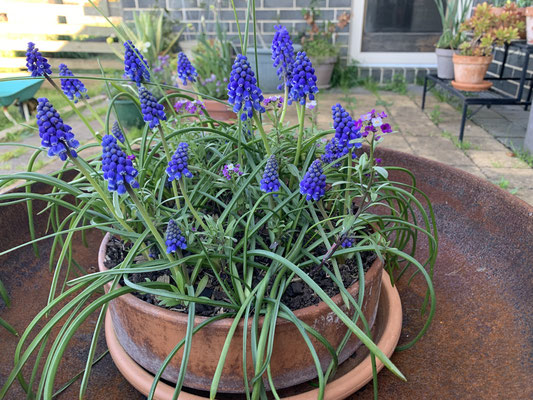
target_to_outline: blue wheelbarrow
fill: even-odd
[[[9,114],[7,107],[14,103],[18,105],[20,113],[25,119],[27,123],[30,118],[30,112],[36,108],[37,102],[34,97],[35,94],[39,89],[45,79],[32,79],[28,80],[0,81],[0,104],[7,119],[15,124],[18,122]]]

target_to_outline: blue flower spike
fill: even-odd
[[[117,121],[115,121],[112,127],[112,129],[111,131],[113,135],[116,138],[122,143],[124,144],[125,142],[125,138],[123,134]]]
[[[192,178],[192,173],[188,169],[188,149],[189,145],[185,142],[181,142],[178,147],[171,159],[166,170],[168,177],[168,181],[179,180],[182,176]]]
[[[105,178],[108,182],[108,189],[111,193],[115,191],[120,195],[126,194],[127,184],[132,188],[138,188],[139,184],[135,179],[139,172],[134,168],[131,160],[121,149],[117,143],[117,139],[111,135],[105,135],[102,140],[102,147],[103,151],[102,162],[102,170]]]
[[[59,64],[59,73],[61,84],[61,88],[63,92],[69,99],[75,103],[77,103],[78,99],[82,99],[83,98],[88,99],[87,90],[83,83],[79,79],[75,78],[72,72],[68,68],[66,64]]]
[[[277,25],[275,27],[276,31],[272,43],[272,54],[273,66],[278,69],[276,70],[279,80],[283,82],[278,86],[278,90],[282,90],[283,86],[287,86],[290,90],[290,83],[292,75],[292,71],[295,58],[293,44],[288,31],[285,26]]]
[[[167,247],[166,251],[168,255],[169,254],[175,252],[179,249],[184,250],[187,248],[186,240],[181,231],[174,220],[170,219],[168,224],[165,237],[165,243]]]
[[[196,69],[192,65],[189,60],[185,53],[181,52],[178,55],[177,68],[178,76],[182,81],[183,85],[186,86],[188,80],[192,83],[196,82],[196,78],[198,75]]]
[[[315,99],[315,94],[318,93],[318,89],[316,85],[317,78],[311,62],[306,53],[302,51],[297,54],[293,67],[291,82],[291,88],[289,94],[289,105],[293,101],[297,101],[302,105],[306,104],[307,99],[311,100]]]
[[[160,104],[150,91],[143,87],[139,87],[139,96],[141,104],[141,108],[143,116],[144,121],[149,123],[150,130],[158,126],[162,120],[166,120],[166,116],[164,110],[164,106]]]
[[[355,242],[354,238],[350,237],[345,237],[341,243],[341,246],[345,248],[348,248],[353,246]]]
[[[261,113],[265,112],[265,108],[261,104],[263,97],[261,89],[257,86],[257,82],[253,71],[246,57],[239,54],[234,62],[230,76],[229,82],[227,87],[229,102],[233,107],[233,111],[237,113],[242,110],[241,120],[244,121],[253,117],[254,110]]]
[[[279,170],[278,162],[275,155],[271,155],[268,160],[264,171],[263,176],[260,182],[260,190],[266,193],[277,192],[280,188],[279,175],[278,168]],[[277,194],[274,194],[274,197],[277,197]]]
[[[325,148],[325,152],[321,158],[324,163],[328,164],[333,162],[348,153],[348,148],[345,146],[341,146],[338,138],[334,137],[326,144]],[[333,164],[336,168],[340,167],[341,162]]]
[[[150,75],[148,67],[148,63],[144,57],[131,41],[130,39],[124,43],[125,50],[124,63],[124,67],[125,75],[129,77],[138,86],[140,86],[142,82],[150,82]]]
[[[33,42],[28,42],[28,48],[26,54],[26,65],[32,77],[37,77],[52,74],[51,67],[46,58],[42,56],[38,49]]]
[[[363,137],[360,131],[360,124],[353,120],[347,111],[338,103],[332,107],[332,112],[333,126],[335,130],[335,136],[338,140],[339,146],[347,151],[353,148],[359,148],[363,145],[360,143],[351,143],[349,142]],[[355,152],[351,157],[356,158]]]
[[[318,201],[325,194],[326,178],[327,177],[323,174],[322,161],[317,158],[311,165],[300,183],[300,193],[306,196],[306,200],[309,201],[313,200]]]
[[[72,128],[64,123],[61,117],[47,98],[39,98],[38,102],[36,119],[42,146],[48,149],[48,156],[52,157],[57,155],[62,161],[66,161],[69,153],[73,158],[77,157],[77,153],[74,149],[78,147],[79,143],[72,132]]]

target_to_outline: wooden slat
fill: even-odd
[[[45,24],[35,25],[37,24],[28,25],[4,23],[0,23],[0,37],[10,38],[10,35],[16,35],[17,38],[24,34],[27,37],[41,35],[69,35],[73,36],[82,35],[105,37],[112,35],[115,31],[112,27],[106,26],[74,25],[76,24]]]
[[[94,58],[88,59],[79,59],[57,58],[49,58],[49,62],[52,66],[53,72],[57,73],[58,64],[64,63],[72,70],[99,70],[98,61]],[[0,69],[26,69],[26,59],[22,57],[10,58],[6,58],[0,57]],[[117,59],[100,59],[101,64],[104,68],[123,69],[123,63]]]
[[[75,41],[58,40],[37,42],[36,45],[41,52],[56,52],[60,51],[71,52],[94,53],[106,53],[104,54],[114,53],[112,47],[120,53],[123,52],[123,45],[119,43],[114,43],[110,45],[105,42]],[[0,39],[0,49],[7,51],[23,51],[27,49],[28,40],[24,39]]]

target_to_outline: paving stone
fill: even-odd
[[[519,189],[517,193],[515,195],[519,198],[526,202],[526,203],[533,204],[533,189]]]
[[[477,177],[485,180],[487,179],[485,175],[481,169],[475,165],[465,165],[463,166],[456,166],[456,168],[460,169],[473,175]]]
[[[496,139],[489,135],[484,136],[470,136],[464,138],[464,143],[470,144],[470,150],[498,151],[507,151],[508,149],[501,143]]]
[[[515,157],[512,157],[510,151],[492,151],[472,150],[468,150],[467,153],[468,157],[478,166],[483,170],[483,168],[529,168],[529,166],[524,162]]]
[[[396,133],[392,133],[385,136],[383,141],[379,145],[380,147],[393,149],[399,151],[401,151],[413,154],[413,150],[405,138],[400,134]]]
[[[483,168],[483,172],[487,179],[492,182],[497,184],[502,178],[509,182],[509,188],[529,189],[533,189],[533,169],[529,168]]]
[[[406,136],[407,141],[413,150],[414,154],[447,164],[454,166],[474,166],[473,162],[459,149],[448,139],[440,137],[429,138]]]

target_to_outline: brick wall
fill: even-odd
[[[229,37],[234,43],[238,45],[237,25],[234,21],[234,14],[230,0],[121,0],[124,19],[128,21],[133,19],[133,13],[142,10],[148,10],[157,5],[170,11],[172,17],[178,20],[191,23],[196,31],[202,29],[209,35],[214,35],[215,25],[213,12],[209,10],[209,5],[214,5],[217,9],[218,17]],[[256,0],[256,14],[258,30],[268,47],[270,47],[274,31],[274,25],[280,23],[286,26],[293,38],[293,42],[297,42],[297,34],[305,31],[307,26],[303,18],[301,10],[309,6],[310,0]],[[351,0],[319,0],[317,8],[321,11],[320,21],[327,20],[336,21],[340,14],[351,11]],[[348,50],[350,24],[333,39],[340,47],[340,53],[342,58],[346,59]],[[242,32],[244,33],[244,25],[246,13],[247,0],[234,0]],[[250,43],[252,43],[252,31],[250,27]],[[201,22],[203,16],[204,24]]]

